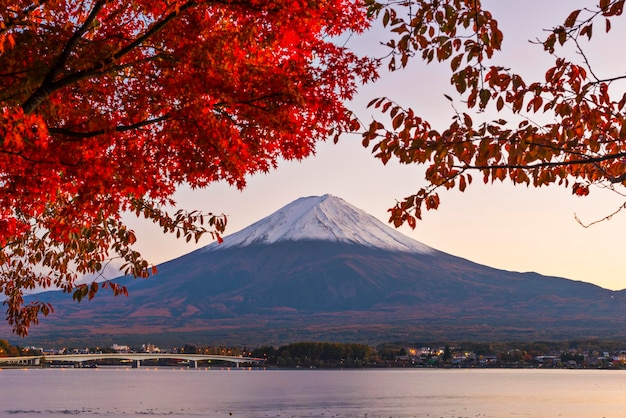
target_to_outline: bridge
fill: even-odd
[[[20,357],[0,357],[0,366],[8,364],[13,365],[41,365],[41,360],[43,356],[22,356]]]
[[[220,361],[235,364],[238,368],[241,363],[262,363],[265,359],[249,357],[218,355],[192,354],[149,353],[93,353],[91,354],[46,355],[33,356],[11,357],[0,357],[0,364],[27,365],[39,365],[43,363],[54,362],[58,362],[79,364],[89,361],[95,361],[107,359],[114,359],[132,361],[132,368],[140,368],[141,361],[167,359],[189,361],[189,368],[196,368],[199,361]]]

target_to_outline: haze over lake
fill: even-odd
[[[140,369],[101,368],[97,369],[0,369],[0,416],[57,418],[70,415],[111,417],[146,416],[203,417],[330,417],[341,418],[388,417],[395,418],[418,417],[466,418],[475,417],[526,417],[613,418],[624,417],[626,371],[592,370],[541,370],[535,369],[457,370],[280,370],[144,368]]]

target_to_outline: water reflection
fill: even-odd
[[[194,417],[333,417],[337,418],[390,417],[395,418],[418,417],[556,417],[623,417],[626,371],[588,370],[293,370],[265,370],[242,368],[206,368],[196,369],[147,367],[138,369],[101,367],[97,369],[13,369],[0,371],[0,416],[41,417],[51,418],[72,415],[123,417],[131,415]]]

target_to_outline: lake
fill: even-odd
[[[195,417],[281,417],[366,418],[433,417],[437,418],[544,417],[618,418],[626,416],[626,371],[593,370],[480,369],[288,370],[139,368],[131,369],[102,367],[97,369],[0,369],[0,416],[52,418],[71,415],[109,417],[150,416]]]

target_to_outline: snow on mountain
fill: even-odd
[[[327,194],[322,196],[313,196],[300,198],[240,231],[225,237],[223,244],[214,243],[206,247],[208,251],[262,244],[270,244],[283,241],[318,240],[356,244],[387,250],[420,253],[431,253],[433,249],[413,239],[386,225],[371,215],[335,196]]]

